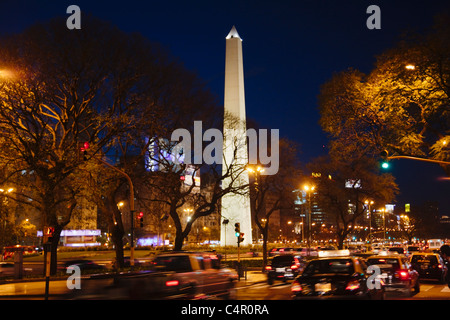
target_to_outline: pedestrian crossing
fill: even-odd
[[[436,291],[438,291],[444,293],[450,293],[450,289],[448,286],[444,285],[437,285],[421,284],[420,289],[421,292]]]
[[[286,288],[291,286],[290,282],[270,285],[266,283],[256,283],[249,286],[245,286],[235,288],[239,290],[243,289],[250,290],[271,289],[269,290],[281,290],[286,289]],[[421,284],[420,291],[421,293],[432,292],[438,292],[448,294],[450,297],[450,289],[447,285],[433,284]]]
[[[270,285],[266,283],[257,283],[250,286],[237,287],[236,289],[248,289],[246,290],[252,289],[250,290],[259,289],[264,289],[262,288],[274,290],[286,289],[286,288],[291,286],[291,283],[285,283]]]

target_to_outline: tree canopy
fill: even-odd
[[[319,101],[321,117],[320,122],[322,127],[331,137],[331,153],[345,157],[359,155],[375,156],[385,149],[392,155],[407,155],[442,160],[450,160],[450,44],[450,26],[446,17],[439,17],[434,27],[425,35],[414,34],[407,36],[395,47],[378,56],[375,68],[367,75],[353,68],[336,74],[322,86]]]

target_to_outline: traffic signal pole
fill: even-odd
[[[131,228],[131,232],[130,259],[130,265],[132,269],[134,266],[134,216],[135,212],[134,199],[134,189],[132,181],[128,174],[121,170],[106,162],[101,159],[93,157],[93,158],[112,169],[125,176],[128,182],[130,190],[130,201],[129,199],[130,206]]]
[[[436,160],[423,158],[408,156],[389,156],[386,158],[390,160],[393,159],[407,159],[421,161],[435,163],[441,164],[450,165],[450,162],[448,161]]]
[[[134,217],[135,212],[134,199],[134,189],[132,181],[128,174],[103,160],[99,158],[92,156],[92,158],[98,161],[104,165],[114,170],[124,176],[127,180],[129,185],[130,191],[130,198],[129,203],[130,207],[131,227],[131,232],[130,230],[131,235],[130,256],[130,265],[132,269],[134,266],[134,223],[135,215]],[[88,160],[89,143],[86,141],[80,149],[83,153],[83,160],[86,161]]]

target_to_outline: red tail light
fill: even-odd
[[[295,281],[292,284],[291,289],[292,293],[297,293],[302,291],[302,287],[299,282]]]
[[[442,265],[440,264],[439,263],[437,267],[440,269],[442,269]]]
[[[265,267],[265,270],[268,271],[272,270],[272,267],[269,265]]]
[[[170,287],[174,286],[178,286],[179,285],[179,281],[177,280],[169,280],[171,281],[166,281],[166,286]]]
[[[399,280],[408,280],[410,279],[409,272],[406,270],[400,270],[396,273],[398,277],[399,278],[401,279]]]
[[[298,269],[298,265],[294,265],[296,264],[292,265],[291,266],[290,268],[292,269],[290,270],[294,270]]]

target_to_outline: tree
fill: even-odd
[[[236,161],[236,155],[238,151],[238,145],[234,150],[235,154],[231,163],[223,164],[218,163],[189,165],[181,161],[175,161],[166,155],[180,155],[177,151],[178,144],[159,138],[157,150],[151,157],[153,165],[157,164],[158,169],[149,174],[145,182],[147,189],[154,190],[145,201],[162,203],[165,209],[163,219],[170,217],[175,227],[176,233],[175,237],[174,250],[181,250],[185,239],[191,231],[193,225],[199,218],[208,216],[218,211],[221,198],[229,193],[248,193],[248,184],[240,184],[241,175],[247,168]],[[187,204],[192,211],[187,221],[183,221],[183,208]],[[199,176],[202,171],[202,177],[207,177],[200,187],[194,176]],[[226,187],[221,183],[228,178],[229,182]],[[189,179],[192,182],[186,183],[185,179]],[[227,167],[225,171],[221,170],[223,166]]]
[[[279,147],[280,163],[278,172],[274,175],[264,175],[264,167],[255,165],[247,167],[251,173],[252,179],[250,183],[250,190],[252,210],[252,218],[261,233],[263,237],[263,269],[267,264],[267,245],[269,233],[270,218],[273,213],[277,211],[293,209],[295,195],[293,191],[297,188],[301,180],[302,174],[297,156],[297,147],[293,142],[286,139],[281,139],[278,146],[272,146],[272,148]]]
[[[365,201],[370,199],[378,203],[387,203],[393,200],[398,190],[393,177],[389,174],[379,174],[377,168],[376,162],[370,158],[347,159],[344,161],[327,156],[316,159],[307,166],[313,172],[321,173],[321,177],[316,179],[317,200],[322,210],[334,220],[339,249],[342,249],[344,242],[349,234],[355,230],[357,220],[366,212]]]
[[[322,127],[331,137],[331,151],[335,156],[339,155],[343,158],[354,153],[362,155],[376,156],[386,149],[390,155],[396,154],[430,158],[437,160],[450,160],[450,134],[449,130],[450,124],[450,57],[450,28],[446,16],[440,16],[432,30],[425,35],[414,35],[407,37],[395,47],[385,52],[377,58],[376,67],[367,75],[352,69],[336,74],[322,87],[319,99]]]
[[[161,56],[159,47],[150,45],[137,35],[127,35],[106,23],[87,16],[82,30],[72,32],[64,28],[64,19],[56,19],[44,24],[35,25],[21,34],[2,39],[0,55],[3,69],[9,70],[11,76],[0,82],[0,134],[5,152],[0,155],[3,171],[8,173],[4,180],[14,183],[27,181],[28,187],[15,192],[16,200],[34,207],[40,211],[44,225],[54,228],[51,271],[56,272],[56,250],[62,229],[69,223],[72,214],[77,205],[77,196],[83,188],[77,177],[83,174],[82,158],[79,153],[80,143],[88,142],[90,146],[87,162],[99,155],[119,137],[123,137],[144,119],[153,115],[158,105],[147,92],[149,87],[156,86],[163,75],[151,79],[150,69],[157,68]]]

